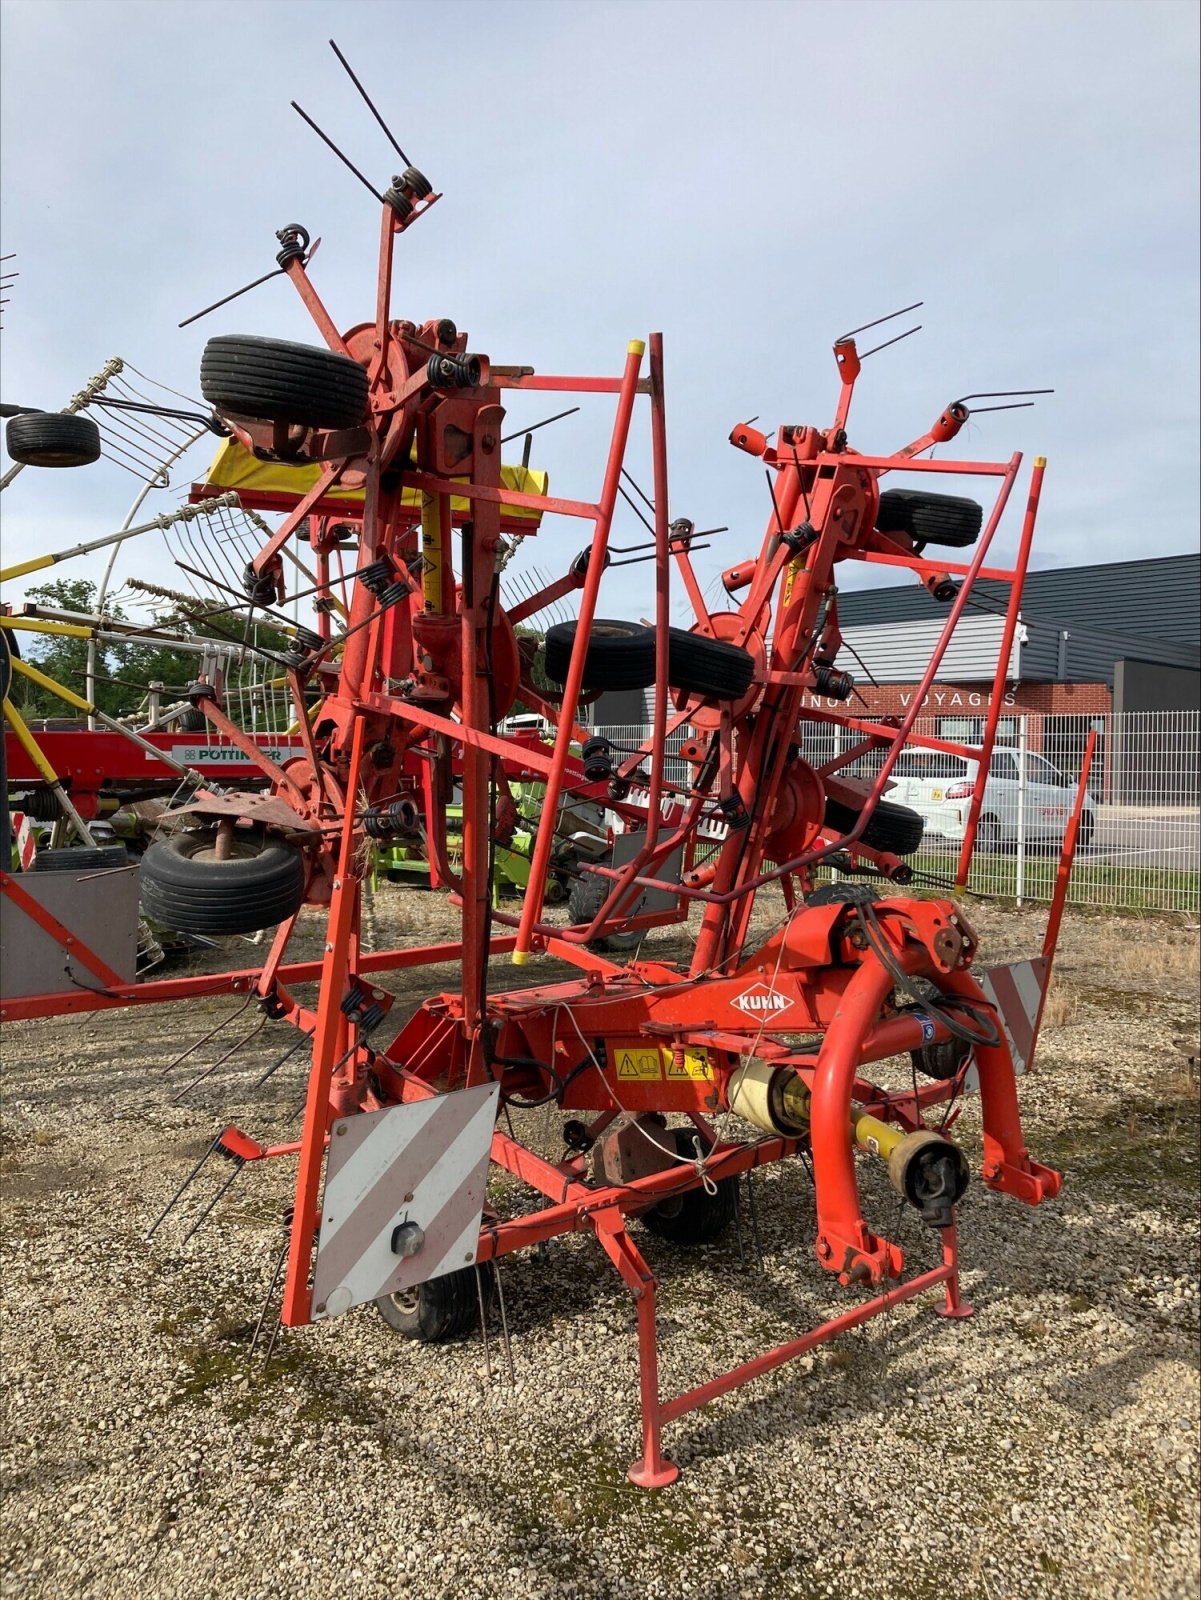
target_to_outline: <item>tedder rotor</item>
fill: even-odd
[[[304,486],[284,502],[263,489],[258,509],[291,509],[246,570],[248,601],[269,608],[284,595],[283,549],[307,536],[326,585],[335,550],[352,564],[344,627],[327,604],[285,663],[301,749],[277,762],[227,716],[216,690],[193,693],[212,731],[243,751],[262,776],[257,793],[200,789],[142,861],[143,904],[171,925],[213,934],[278,926],[265,962],[245,972],[128,986],[93,971],[86,989],[7,1005],[14,1017],[238,991],[312,1039],[312,1061],[300,1137],[275,1147],[229,1127],[217,1145],[240,1165],[274,1157],[298,1162],[280,1318],[290,1328],[380,1302],[395,1325],[430,1338],[463,1326],[484,1303],[483,1278],[507,1255],[570,1232],[592,1232],[636,1300],[644,1435],[630,1478],[652,1488],[678,1475],[661,1446],[662,1425],[902,1301],[937,1287],[943,1315],[962,1318],[954,1212],[970,1174],[946,1113],[968,1091],[982,1096],[983,1184],[1032,1206],[1058,1193],[1061,1178],[1026,1152],[1015,1087],[1034,1050],[1079,822],[1084,770],[1043,950],[1035,960],[981,970],[975,934],[957,899],[905,895],[921,819],[883,798],[906,743],[972,757],[988,772],[1045,464],[1032,469],[1014,569],[985,564],[1021,463],[927,457],[959,434],[970,408],[957,400],[900,450],[861,454],[848,440],[849,413],[862,361],[853,336],[834,344],[840,394],[829,426],[734,427],[730,441],[769,475],[772,513],[758,547],[723,573],[726,602],[710,610],[692,564],[694,525],[670,514],[662,336],[631,341],[614,376],[560,376],[490,361],[448,317],[396,321],[390,309],[395,244],[440,198],[409,166],[382,195],[375,310],[367,320],[340,330],[309,277],[304,229],[282,229],[278,261],[313,317],[323,348],[243,335],[210,340],[200,383],[244,466],[243,503],[256,505],[250,470],[263,462]],[[711,1237],[730,1219],[739,1175],[798,1156],[813,1164],[816,1262],[857,1297],[845,1313],[671,1400],[659,1396],[655,1279],[628,1227],[632,1218],[684,1243]],[[905,718],[871,716],[845,663],[838,620],[837,567],[851,560],[907,569],[947,606],[944,625]],[[501,465],[506,406],[512,391],[611,397],[614,413],[603,480],[595,498],[552,498],[543,475]],[[494,907],[492,859],[518,823],[513,786],[537,781],[551,822],[566,801],[600,803],[619,820],[613,856],[577,866],[589,913],[566,923],[543,907],[554,851],[553,825],[534,831],[529,882],[518,910]],[[372,841],[409,838],[419,828],[462,921],[455,943],[366,953],[360,945],[361,892]],[[980,576],[1012,586],[995,686],[981,746],[913,735],[914,720]],[[640,408],[650,415],[654,593],[647,620],[607,619],[601,597],[628,439]],[[862,1215],[856,1153],[885,1160],[892,1183],[942,1242],[939,1265],[907,1276],[903,1249]],[[502,604],[499,572],[507,551],[555,518],[581,524],[559,578],[512,608]],[[588,692],[614,687],[653,690],[653,730],[639,749],[617,749],[576,721]],[[693,919],[688,962],[598,953],[596,941]],[[537,1155],[499,1119],[507,1106],[556,1106],[565,1116],[562,1159]],[[398,1019],[386,974],[455,960],[462,980]],[[577,973],[507,992],[495,988],[488,960],[505,954],[518,967],[552,958]],[[521,623],[571,596],[577,619],[549,630],[541,690]],[[489,1163],[520,1179],[541,1203],[507,1218],[487,1203]],[[874,1082],[872,1065],[909,1052],[923,1080],[900,1092]],[[994,483],[991,505],[925,489],[930,473]],[[323,920],[320,961],[287,959],[299,918]],[[552,738],[502,729],[518,700],[545,718]],[[967,883],[984,781],[972,798],[956,883]],[[779,906],[772,933],[752,937],[752,911],[765,894]],[[674,572],[694,613],[688,629],[669,626]],[[446,805],[461,798],[455,856],[447,849]],[[921,489],[884,487],[894,472],[913,474]],[[201,497],[231,485],[229,473],[197,488]],[[313,1005],[294,991],[317,979]]]

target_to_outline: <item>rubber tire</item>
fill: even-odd
[[[35,413],[14,417],[8,421],[5,432],[7,451],[13,461],[24,465],[47,468],[71,468],[91,464],[101,456],[101,439],[98,426],[92,418],[71,413]]]
[[[955,1077],[970,1053],[971,1047],[967,1042],[953,1037],[948,1040],[935,1042],[910,1052],[913,1069],[925,1076],[937,1081],[947,1081]],[[937,1003],[943,992],[930,980],[918,977],[914,981],[914,987]],[[912,1009],[907,995],[902,1009]]]
[[[980,533],[983,519],[982,506],[969,498],[902,489],[891,489],[881,493],[876,524],[881,533],[904,532],[920,544],[933,544],[965,549],[975,543]]]
[[[38,872],[63,871],[91,872],[111,870],[131,865],[124,844],[107,846],[83,846],[42,850],[35,854],[31,869]]]
[[[305,900],[306,874],[301,851],[287,842],[261,834],[240,834],[235,843],[257,845],[259,849],[223,862],[195,859],[201,851],[212,849],[213,831],[205,829],[180,833],[152,844],[141,860],[141,893],[144,912],[150,919],[182,932],[211,936],[252,933],[279,924],[297,912]]]
[[[995,855],[1001,854],[1005,846],[999,819],[989,814],[980,818],[977,829],[976,843],[983,853]]]
[[[860,842],[878,851],[903,856],[911,855],[919,849],[925,829],[925,819],[911,808],[880,800],[860,837]],[[832,799],[826,799],[825,822],[828,828],[837,829],[840,835],[849,832],[857,821],[860,813]]]
[[[668,681],[671,687],[692,694],[699,694],[712,699],[734,701],[741,699],[748,689],[754,674],[755,662],[750,653],[735,645],[677,628],[669,628]]]
[[[180,732],[196,732],[205,730],[208,726],[208,720],[203,711],[196,707],[190,707],[180,713],[176,721],[176,726]]]
[[[655,680],[655,636],[653,630],[636,623],[605,619],[594,619],[585,656],[582,690],[629,690],[649,687]],[[546,633],[544,648],[544,670],[551,681],[565,684],[578,625],[576,620],[553,625]]]
[[[737,1204],[737,1178],[717,1179],[717,1195],[709,1195],[702,1185],[687,1191],[666,1204],[673,1209],[666,1211],[663,1205],[654,1207],[641,1215],[642,1224],[653,1234],[681,1246],[703,1245],[719,1236],[734,1218]],[[694,1127],[669,1129],[678,1155],[695,1158],[693,1140],[698,1134]]]
[[[1095,829],[1095,819],[1093,811],[1082,811],[1077,839],[1078,849],[1086,851],[1092,847]]]
[[[355,427],[364,421],[368,410],[368,372],[354,360],[335,352],[301,344],[258,337],[230,335],[209,340],[201,360],[201,388],[205,398],[219,410],[247,418],[330,429]]]
[[[394,1332],[419,1343],[437,1343],[463,1336],[479,1321],[479,1291],[474,1267],[460,1269],[433,1279],[400,1294],[380,1296],[374,1303],[382,1318]],[[490,1298],[492,1285],[490,1265],[485,1271],[484,1293],[486,1302]]]
[[[583,874],[573,879],[568,897],[568,913],[572,924],[590,924],[611,891],[612,881],[592,874]],[[588,947],[600,953],[616,953],[636,948],[643,938],[643,931],[632,930],[627,932],[618,932],[590,941]],[[605,857],[602,864],[611,865],[611,857]]]

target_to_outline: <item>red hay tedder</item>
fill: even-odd
[[[301,748],[278,764],[224,712],[217,693],[195,695],[212,731],[243,751],[262,776],[256,794],[197,789],[186,828],[156,842],[142,861],[143,902],[151,915],[187,931],[228,934],[279,924],[262,965],[222,976],[123,984],[93,951],[72,951],[88,988],[8,1003],[11,1018],[239,992],[313,1041],[301,1136],[271,1148],[230,1127],[213,1147],[236,1163],[297,1159],[281,1319],[290,1328],[380,1301],[397,1327],[429,1337],[464,1327],[482,1307],[501,1258],[566,1233],[591,1231],[636,1300],[644,1437],[629,1477],[654,1488],[678,1475],[661,1446],[662,1425],[903,1301],[937,1287],[944,1316],[969,1316],[958,1290],[955,1210],[970,1173],[944,1111],[973,1089],[982,1097],[984,1185],[1032,1206],[1058,1193],[1061,1178],[1026,1152],[1015,1084],[1033,1057],[1087,780],[1086,760],[1043,949],[1036,960],[981,970],[976,936],[957,899],[904,896],[921,821],[883,797],[905,743],[990,761],[1045,465],[1033,465],[1014,570],[985,564],[1021,463],[926,457],[958,435],[970,408],[954,401],[919,438],[888,454],[857,452],[846,431],[861,360],[852,336],[834,344],[840,394],[829,426],[735,427],[730,440],[769,475],[772,511],[758,550],[724,572],[725,609],[710,611],[692,565],[693,526],[670,515],[662,336],[632,341],[614,377],[553,376],[490,362],[448,318],[397,322],[389,312],[395,243],[439,199],[411,166],[383,194],[375,308],[371,319],[340,331],[309,278],[303,229],[283,229],[279,262],[313,317],[325,349],[246,336],[211,339],[202,362],[203,393],[244,451],[306,471],[308,488],[285,502],[245,489],[245,504],[288,514],[246,573],[249,602],[269,607],[283,596],[285,543],[307,535],[327,587],[331,551],[355,548],[349,610],[340,633],[330,604],[285,663]],[[655,1279],[627,1226],[632,1217],[681,1244],[710,1238],[731,1219],[740,1175],[803,1154],[813,1163],[816,1261],[858,1297],[846,1313],[672,1399],[660,1398]],[[840,663],[836,571],[847,560],[906,568],[947,604],[946,621],[906,718],[856,714],[854,678]],[[542,781],[547,820],[565,800],[598,802],[622,819],[624,849],[584,872],[595,913],[568,926],[543,912],[554,828],[536,831],[529,889],[516,912],[493,906],[491,856],[513,834],[516,780]],[[608,460],[596,499],[551,498],[542,479],[500,465],[506,396],[512,391],[614,397]],[[432,864],[462,916],[457,943],[368,953],[360,949],[361,891],[371,840],[406,838],[424,818]],[[1012,585],[1003,641],[982,745],[913,737],[916,715],[979,576]],[[648,412],[653,480],[653,626],[598,618],[626,446],[638,410]],[[893,1186],[941,1237],[941,1264],[906,1279],[903,1251],[862,1216],[856,1155],[885,1160]],[[582,550],[557,580],[514,609],[501,605],[498,570],[509,541],[533,536],[550,517],[583,524]],[[603,687],[653,688],[653,732],[639,750],[619,750],[575,723],[582,696]],[[690,964],[598,954],[597,939],[683,921],[696,912]],[[462,964],[459,988],[430,996],[396,1028],[385,974],[451,960]],[[502,1108],[554,1104],[566,1114],[563,1159],[546,1160],[501,1127]],[[579,620],[549,630],[546,667],[561,696],[538,690],[518,624],[574,594]],[[996,481],[990,509],[957,495],[881,487],[890,471]],[[497,993],[488,959],[570,962],[578,977]],[[541,1207],[506,1220],[485,1201],[490,1161],[542,1197]],[[303,910],[326,921],[321,961],[288,961],[289,944]],[[871,1065],[910,1051],[923,1081],[902,1092],[873,1083]],[[500,725],[518,700],[547,718],[554,739],[506,735]],[[829,761],[806,760],[806,724],[851,730]],[[759,895],[778,896],[779,924],[761,944],[750,933]],[[966,884],[984,785],[974,795],[956,881]],[[443,807],[461,787],[461,843],[450,859]],[[673,573],[695,616],[688,630],[669,626]],[[680,734],[688,781],[668,781],[667,742]],[[863,875],[816,885],[817,870],[832,863]],[[846,771],[872,753],[883,758],[869,780]],[[959,564],[926,553],[939,544],[972,552]],[[296,985],[317,980],[315,1007],[299,1003]]]

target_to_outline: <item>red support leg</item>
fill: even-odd
[[[936,1315],[951,1319],[965,1319],[974,1315],[974,1308],[962,1300],[959,1292],[957,1234],[957,1226],[953,1223],[943,1231],[942,1250],[943,1265],[949,1270],[945,1285],[945,1299],[943,1304],[934,1308]]]

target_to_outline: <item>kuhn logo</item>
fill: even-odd
[[[734,1007],[749,1015],[757,1017],[768,1017],[791,1008],[792,1001],[764,985],[758,984],[745,991],[731,1002]]]

